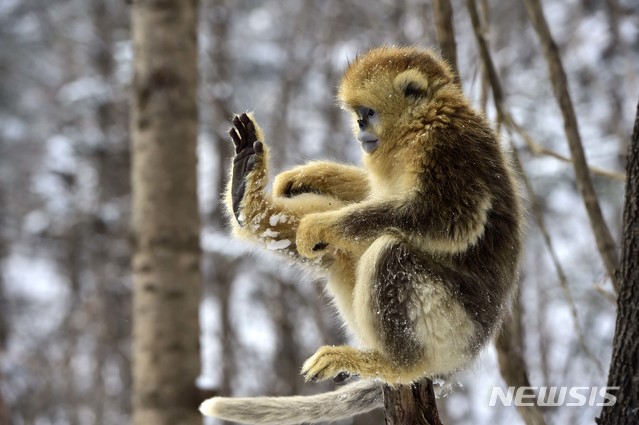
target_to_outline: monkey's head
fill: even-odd
[[[380,156],[392,152],[408,134],[418,132],[426,125],[433,110],[443,106],[435,102],[443,89],[456,97],[460,94],[458,86],[453,83],[453,75],[448,65],[428,51],[415,48],[380,47],[372,50],[356,58],[345,71],[338,92],[338,99],[343,108],[352,112],[354,120],[354,132],[364,151],[370,155]]]

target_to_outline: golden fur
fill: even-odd
[[[448,66],[430,52],[414,48],[381,47],[360,56],[346,70],[337,94],[341,105],[353,114],[355,132],[364,149],[363,168],[329,162],[314,162],[288,170],[276,177],[272,194],[266,193],[267,151],[254,151],[255,166],[244,177],[246,188],[241,200],[229,185],[226,203],[235,235],[273,248],[302,264],[319,267],[327,275],[327,288],[347,327],[363,347],[333,346],[322,347],[301,367],[306,380],[324,380],[345,374],[380,380],[390,384],[409,383],[426,376],[450,374],[471,362],[498,326],[516,283],[522,233],[521,205],[513,173],[490,126],[463,96]],[[300,421],[321,420],[321,407],[315,417],[300,414]],[[243,118],[247,129],[254,125],[254,118]],[[257,144],[265,142],[261,132],[257,129]],[[210,406],[205,411],[214,415],[219,409]],[[215,406],[223,406],[226,399],[216,399]],[[238,208],[241,212],[239,220],[232,219]],[[232,197],[239,198],[234,211]]]

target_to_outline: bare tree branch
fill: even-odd
[[[528,132],[519,124],[514,120],[512,116],[508,113],[506,117],[506,125],[519,134],[529,150],[533,155],[540,156],[550,156],[563,162],[572,164],[573,160],[550,149],[549,149],[534,141]],[[589,166],[589,170],[594,174],[611,179],[619,181],[625,181],[625,173],[607,170],[593,166]]]
[[[501,375],[508,386],[523,387],[531,387],[528,375],[524,354],[524,348],[522,322],[521,318],[522,314],[519,299],[519,292],[518,292],[510,318],[505,320],[495,342],[500,370]],[[536,403],[529,406],[527,405],[517,406],[517,409],[525,424],[530,425],[545,425],[546,423],[542,411]]]
[[[501,117],[505,114],[503,91],[501,85],[498,75],[491,58],[487,40],[486,40],[484,28],[482,27],[475,0],[467,0],[466,3],[468,11],[470,16],[474,34],[478,45],[480,56],[485,67],[485,71],[492,88],[494,102],[497,110],[498,116]]]
[[[599,371],[604,372],[604,368],[601,362],[588,347],[584,333],[579,320],[578,312],[566,274],[554,247],[550,233],[547,228],[541,206],[529,180],[527,174],[523,168],[518,152],[516,151],[511,139],[511,145],[513,148],[513,161],[516,169],[526,189],[534,219],[541,233],[544,243],[549,254],[568,305],[578,339],[584,352],[595,364]]]
[[[569,305],[574,326],[580,343],[584,352],[595,364],[603,372],[603,367],[600,361],[587,346],[584,333],[579,321],[577,311],[565,273],[554,248],[550,234],[547,229],[539,203],[522,166],[517,152],[513,147],[514,164],[527,190],[536,222],[542,234],[544,242],[553,262],[561,286]],[[467,5],[476,38],[479,46],[480,54],[490,84],[493,90],[493,95],[499,121],[503,121],[509,128],[514,129],[527,137],[528,141],[536,145],[530,136],[514,120],[512,116],[505,106],[503,91],[501,87],[501,83],[492,59],[484,33],[481,28],[475,0],[467,0]],[[518,362],[509,349],[509,354],[500,353],[500,363],[502,374],[510,369],[519,370],[526,365],[521,358],[520,365],[508,364],[509,361]],[[521,416],[527,424],[539,423],[538,414],[520,411]],[[501,337],[504,338],[509,335],[517,337],[517,333],[512,329],[503,329]],[[508,342],[502,341],[497,344],[498,351],[502,351],[515,342]],[[514,385],[523,385],[523,381],[511,379]],[[503,377],[507,380],[511,378],[507,374]],[[507,322],[504,327],[509,327]]]
[[[437,40],[441,50],[442,56],[449,64],[452,68],[455,74],[455,82],[461,86],[461,80],[457,60],[455,36],[454,30],[453,9],[450,0],[433,0],[433,11]]]
[[[614,288],[618,292],[619,287],[616,274],[619,265],[619,261],[615,242],[605,221],[591,179],[581,140],[576,116],[569,92],[567,79],[557,47],[551,34],[539,0],[525,0],[527,11],[541,44],[544,55],[548,64],[550,77],[554,93],[561,110],[564,122],[564,128],[573,161],[577,184],[586,208],[594,234],[598,249]]]
[[[487,72],[486,67],[483,61],[480,64],[480,98],[479,103],[483,111],[486,112],[487,108],[490,90]],[[480,16],[481,28],[488,28],[490,20],[490,8],[487,0],[481,0],[480,5]]]
[[[474,0],[467,0],[467,6],[478,45],[482,62],[489,82],[492,88],[494,101],[498,116],[498,120],[501,121],[520,135],[532,153],[536,155],[546,155],[568,163],[574,163],[571,159],[566,157],[535,142],[525,129],[519,124],[515,120],[505,106],[504,96],[500,80],[490,54],[484,30],[480,20],[476,5]],[[594,167],[589,167],[590,171],[601,176],[621,181],[625,178],[625,174]]]

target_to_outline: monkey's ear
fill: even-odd
[[[394,80],[394,85],[397,91],[398,91],[408,98],[423,98],[428,96],[429,92],[428,81],[424,78],[422,74],[415,70],[411,69],[397,75]]]

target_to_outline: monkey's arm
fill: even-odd
[[[256,243],[267,249],[272,250],[298,261],[306,263],[308,259],[298,256],[295,244],[295,236],[301,217],[311,212],[325,211],[342,207],[344,203],[330,196],[324,196],[312,193],[296,196],[292,198],[275,197],[265,191],[268,178],[268,149],[264,142],[263,134],[250,115],[244,114],[233,119],[234,128],[229,132],[236,148],[226,190],[224,202],[234,236]]]
[[[370,184],[365,170],[357,166],[325,161],[314,161],[283,172],[274,178],[273,195],[277,197],[285,197],[290,198],[305,193],[313,193],[331,196],[347,203],[360,202],[366,198],[370,191]]]
[[[448,189],[444,191],[436,187],[425,187],[409,195],[383,200],[372,200],[346,206],[338,210],[307,215],[300,222],[297,234],[297,248],[301,255],[311,258],[322,255],[325,249],[339,250],[361,254],[366,247],[381,235],[391,233],[398,234],[425,246],[429,251],[439,251],[445,253],[463,252],[468,246],[473,244],[482,236],[492,203],[492,198],[486,185],[478,181],[465,181],[461,177],[448,182]]]

